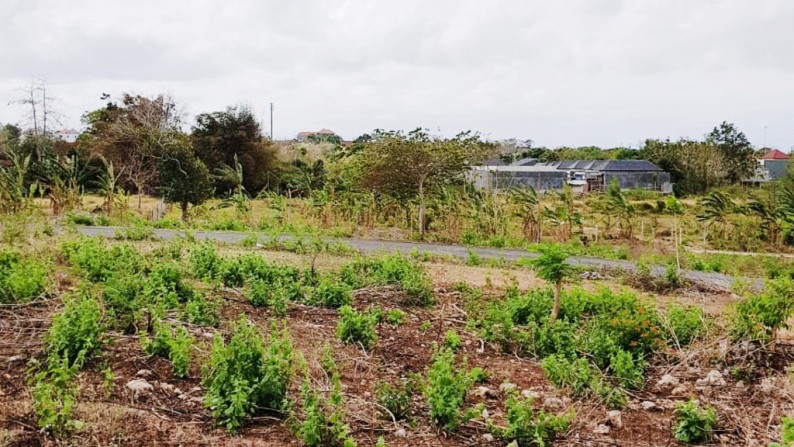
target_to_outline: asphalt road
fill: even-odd
[[[414,242],[391,241],[356,238],[324,238],[323,242],[344,244],[362,253],[395,252],[407,254],[415,250],[432,254],[467,259],[472,251],[482,259],[502,259],[506,261],[536,258],[539,254],[517,249],[506,249]],[[686,280],[706,286],[728,291],[736,278],[718,273],[689,270],[681,270],[681,277]],[[571,256],[568,262],[573,265],[589,267],[595,269],[620,269],[631,271],[636,269],[636,264],[630,261],[614,260],[583,256]],[[198,240],[208,239],[229,243],[237,243],[246,238],[250,237],[253,233],[217,231],[190,231],[192,235]],[[101,235],[107,237],[114,237],[119,231],[123,231],[125,227],[78,226],[77,230],[84,235],[91,236]],[[154,229],[155,237],[166,240],[186,235],[183,230]],[[660,276],[665,275],[665,268],[661,266],[651,266],[651,275]],[[292,235],[281,235],[276,238],[282,242],[296,240]],[[763,280],[750,281],[753,287],[763,287]],[[262,240],[269,240],[271,236],[261,235]]]

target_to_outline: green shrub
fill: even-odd
[[[49,283],[47,272],[52,268],[48,261],[28,256],[23,256],[18,253],[9,251],[0,251],[0,304],[17,303],[23,303],[45,294]]]
[[[467,371],[465,358],[460,364],[456,364],[454,354],[451,350],[442,348],[434,355],[432,363],[426,374],[426,385],[424,393],[430,408],[430,414],[432,421],[448,430],[455,430],[461,421],[462,417],[461,410],[465,402],[465,397],[472,383]]]
[[[452,351],[456,351],[460,346],[462,342],[461,338],[458,333],[451,329],[450,329],[445,332],[444,346],[452,350]]]
[[[51,328],[46,337],[46,350],[49,358],[65,358],[67,361],[65,366],[70,367],[75,364],[82,365],[83,360],[89,358],[100,350],[102,342],[102,335],[104,331],[101,319],[102,312],[99,301],[95,299],[87,289],[81,289],[77,294],[66,298],[64,307],[61,312],[53,316]]]
[[[665,269],[665,281],[668,286],[672,288],[676,288],[676,287],[680,286],[681,282],[681,277],[680,279],[678,268],[676,264],[668,264]]]
[[[611,356],[609,367],[612,376],[620,386],[626,389],[638,390],[642,388],[644,381],[644,377],[645,361],[640,358],[636,358],[629,352],[620,349]]]
[[[347,284],[340,282],[329,276],[325,276],[320,279],[318,284],[310,291],[308,298],[308,304],[330,308],[339,308],[343,306],[351,304],[352,298],[350,288]]]
[[[37,418],[38,425],[41,429],[51,432],[57,436],[62,436],[73,430],[81,427],[82,423],[73,419],[73,411],[77,403],[78,389],[72,380],[80,366],[76,364],[70,366],[67,358],[52,357],[48,362],[48,369],[35,375],[33,382],[33,408]]]
[[[286,328],[280,331],[274,326],[266,348],[257,327],[248,323],[242,315],[235,325],[229,342],[225,343],[220,335],[216,334],[213,344],[210,360],[203,370],[203,384],[207,389],[205,403],[216,420],[232,432],[241,427],[245,420],[260,409],[283,409],[286,405],[287,388],[292,378],[292,348]]]
[[[786,416],[782,418],[781,423],[782,427],[781,440],[781,444],[773,443],[768,446],[771,447],[790,447],[794,446],[794,419]]]
[[[575,331],[577,327],[575,324],[566,322],[565,320],[558,320],[545,324],[534,333],[533,351],[536,357],[541,358],[554,354],[562,355],[570,359],[574,358],[577,355],[575,350],[576,344]]]
[[[131,274],[142,274],[146,267],[145,258],[136,250],[127,244],[116,244],[108,249],[103,239],[96,237],[92,238],[84,237],[73,241],[67,242],[62,245],[61,251],[63,258],[83,273],[87,279],[93,282],[105,281],[108,277],[116,273],[123,272]]]
[[[217,327],[220,323],[220,317],[219,312],[221,303],[219,298],[209,298],[200,293],[190,294],[184,308],[183,319],[190,323],[199,325]]]
[[[664,345],[664,339],[661,332],[658,317],[654,309],[640,305],[635,309],[623,309],[612,313],[599,315],[597,323],[602,329],[612,336],[617,344],[625,350],[637,353],[650,353]]]
[[[428,305],[432,303],[432,282],[425,272],[421,263],[397,253],[375,258],[359,258],[343,266],[340,275],[343,281],[354,288],[358,288],[371,285],[396,285],[407,294],[409,304],[420,305]]]
[[[572,361],[561,355],[550,355],[542,360],[541,366],[547,377],[557,388],[569,388],[574,396],[581,397],[587,397],[591,391],[591,382],[598,376],[598,371],[584,358],[578,358]]]
[[[115,232],[115,238],[118,239],[137,241],[147,240],[155,238],[154,230],[141,222],[136,222],[133,226],[129,226]]]
[[[144,349],[149,355],[157,355],[169,359],[172,363],[173,370],[176,377],[183,378],[188,376],[190,361],[192,354],[193,338],[185,328],[181,326],[175,329],[171,325],[163,324],[158,326],[153,339],[149,340],[143,339]]]
[[[567,430],[573,414],[558,416],[546,412],[542,409],[536,409],[533,404],[533,400],[518,397],[514,392],[505,402],[507,424],[505,428],[501,429],[495,427],[489,422],[489,429],[495,435],[510,441],[519,447],[530,446],[544,447],[550,445],[556,434]]]
[[[377,318],[372,314],[358,312],[350,306],[346,305],[339,308],[340,319],[337,328],[337,335],[344,343],[360,343],[365,349],[369,349],[377,340],[377,332],[374,330],[377,323]]]
[[[274,284],[270,284],[263,280],[255,277],[248,285],[246,295],[251,304],[258,307],[270,307],[279,316],[285,316],[287,312],[287,306],[290,296],[295,294],[290,289],[289,285],[283,286],[278,279]]]
[[[129,274],[125,272],[120,272],[111,275],[107,280],[103,286],[103,297],[108,316],[108,320],[113,327],[127,333],[133,333],[136,329],[136,324],[140,317],[140,313],[142,308],[142,304],[139,298],[143,290],[144,282],[142,276]]]
[[[262,256],[252,253],[247,253],[230,260],[226,262],[225,268],[222,274],[223,284],[229,287],[242,287],[248,281],[258,279],[270,285],[280,284],[286,287],[298,284],[300,277],[298,270],[290,266],[272,264],[266,261]],[[297,300],[299,296],[291,296],[290,299]]]
[[[413,395],[415,386],[413,381],[407,380],[395,385],[384,382],[377,383],[375,387],[375,395],[381,410],[381,417],[386,420],[391,420],[392,417],[397,420],[405,420],[411,417]]]
[[[704,315],[701,308],[693,306],[684,307],[676,304],[670,304],[665,315],[666,322],[670,331],[671,341],[676,342],[682,347],[689,344],[700,335],[704,328]]]
[[[154,265],[146,280],[143,290],[143,296],[151,303],[163,305],[166,308],[175,308],[180,302],[184,302],[193,296],[194,291],[184,280],[182,271],[179,265],[173,262],[162,262]]]
[[[676,407],[676,415],[677,423],[674,433],[674,438],[680,442],[689,444],[700,443],[710,441],[717,423],[717,418],[716,411],[710,406],[703,407],[693,399],[683,403],[679,403]]]
[[[220,278],[224,271],[225,267],[225,261],[217,252],[214,246],[210,242],[206,242],[194,247],[190,254],[189,260],[190,268],[190,272],[192,276],[199,279],[210,280]]]
[[[786,277],[782,277],[774,280],[768,280],[764,291],[759,295],[750,296],[737,304],[736,313],[733,318],[733,336],[737,339],[759,340],[764,342],[774,340],[778,329],[788,327],[787,321],[794,311],[794,302],[791,298],[794,294],[794,281]]]
[[[478,367],[470,369],[470,377],[473,383],[482,383],[486,382],[490,374],[482,368]]]

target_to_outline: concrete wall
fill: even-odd
[[[769,172],[771,180],[776,180],[785,176],[787,171],[788,164],[790,160],[783,159],[781,160],[762,160],[762,163],[767,171]]]
[[[605,172],[605,187],[608,187],[613,178],[617,178],[622,189],[640,189],[661,190],[662,184],[670,181],[670,175],[665,172],[629,171],[627,172]]]
[[[550,170],[532,171],[510,171],[508,167],[500,167],[500,170],[477,170],[469,172],[469,179],[476,187],[484,189],[508,189],[512,187],[522,187],[531,186],[539,191],[556,190],[562,189],[568,178],[567,171]],[[664,172],[621,171],[605,172],[605,187],[609,185],[612,178],[617,178],[622,189],[639,189],[662,190],[662,185],[670,180],[670,175]]]

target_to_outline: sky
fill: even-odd
[[[794,3],[789,0],[358,0],[228,0],[220,1],[198,0],[0,0],[0,123],[20,123],[25,110],[14,102],[34,77],[46,79],[65,127],[81,128],[80,115],[103,106],[102,93],[118,97],[126,92],[145,95],[170,94],[182,105],[189,123],[197,113],[218,111],[239,103],[251,106],[269,131],[269,103],[274,103],[274,138],[291,139],[300,131],[330,128],[347,140],[377,128],[410,130],[419,126],[448,137],[464,130],[478,131],[487,139],[519,138],[547,147],[596,145],[637,147],[647,138],[699,138],[722,121],[733,122],[756,145],[792,149],[794,143]]]

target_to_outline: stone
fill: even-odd
[[[505,382],[500,385],[500,391],[507,393],[511,392],[517,389],[517,387],[514,383]]]
[[[705,377],[696,381],[696,387],[715,386],[725,386],[726,382],[723,377],[721,373],[717,370],[711,370]]]
[[[554,397],[548,397],[544,399],[543,404],[545,407],[552,408],[560,408],[564,407],[564,404],[562,400],[558,398]]]
[[[485,386],[479,386],[479,387],[475,389],[474,394],[482,398],[484,398],[492,396],[493,394],[492,390]]]
[[[146,369],[142,369],[136,372],[136,377],[148,378],[152,376],[153,376],[154,373],[150,370]]]
[[[154,388],[152,384],[143,379],[134,379],[126,383],[126,387],[132,391],[137,398],[141,394],[151,392]]]
[[[609,434],[610,430],[609,426],[603,424],[599,424],[593,431],[594,434],[599,434],[604,435]]]
[[[24,360],[26,356],[22,355],[16,355],[8,358],[7,357],[7,362],[10,363],[12,363]]]
[[[675,387],[679,385],[679,381],[676,377],[669,374],[664,374],[661,378],[657,383],[656,386],[660,388]]]
[[[407,433],[405,429],[404,428],[400,428],[394,432],[397,437],[403,438],[407,437]]]
[[[659,409],[655,402],[649,401],[643,401],[639,404],[643,409],[647,411],[651,411]]]
[[[166,382],[161,382],[159,385],[162,390],[167,392],[170,393],[174,393],[175,391],[175,387],[172,385]]]
[[[491,443],[494,442],[494,436],[489,433],[485,433],[482,437],[483,441],[487,443]]]
[[[481,417],[485,420],[489,419],[490,415],[487,409],[488,408],[482,410]]]
[[[540,393],[530,390],[526,389],[528,390],[522,390],[521,394],[524,398],[529,399],[533,399],[533,400],[538,398],[541,396]]]
[[[673,395],[678,396],[686,395],[688,392],[686,386],[679,386],[675,388],[671,391],[672,396]]]
[[[612,410],[607,412],[607,416],[609,424],[613,427],[618,428],[622,428],[623,424],[622,423],[622,415],[621,411],[617,410]]]

